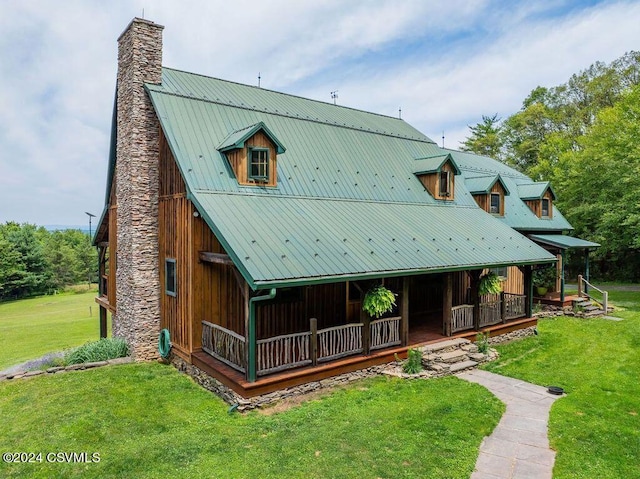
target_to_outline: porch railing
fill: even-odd
[[[202,321],[202,349],[224,363],[241,372],[245,372],[246,365],[245,342],[245,337],[230,330],[206,321]]]
[[[451,308],[452,313],[451,326],[451,332],[453,333],[474,328],[473,308],[474,309],[473,305],[464,304],[457,306]]]
[[[506,320],[518,318],[526,316],[526,295],[522,295],[509,293],[504,293],[504,315],[503,319]]]
[[[380,349],[401,344],[400,333],[400,325],[401,317],[394,317],[390,318],[384,318],[371,321],[370,326],[370,350]]]
[[[263,375],[288,369],[305,366],[312,363],[310,347],[310,342],[311,332],[304,332],[294,334],[284,335],[263,339],[257,341],[257,375]]]
[[[317,331],[317,362],[324,362],[354,354],[362,353],[363,349],[362,342],[362,335],[363,323],[352,323],[350,324],[333,327]]]
[[[493,325],[498,323],[502,321],[501,316],[501,302],[498,298],[497,300],[492,300],[480,303],[479,314],[480,312],[479,321],[479,326],[482,327]]]

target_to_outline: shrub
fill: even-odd
[[[408,354],[406,362],[403,365],[403,371],[408,374],[416,374],[422,371],[422,354],[420,350],[409,348],[407,354]]]
[[[77,364],[89,362],[105,361],[111,359],[128,356],[129,350],[127,343],[122,338],[103,338],[98,341],[90,342],[83,345],[69,352],[65,358],[67,364]]]
[[[502,287],[500,278],[494,272],[490,272],[480,277],[479,287],[479,291],[478,291],[480,295],[493,294],[498,294],[502,291]]]
[[[476,336],[476,346],[478,347],[478,351],[484,354],[488,353],[489,347],[489,342],[488,344],[489,334],[486,332],[482,333],[478,333]]]

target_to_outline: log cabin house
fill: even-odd
[[[412,345],[463,334],[471,337],[483,329],[507,330],[532,325],[532,269],[537,265],[556,262],[556,257],[525,234],[560,235],[572,228],[553,204],[556,197],[548,184],[541,184],[490,158],[444,149],[403,120],[172,69],[162,66],[162,26],[136,17],[119,38],[118,75],[104,212],[94,239],[100,250],[100,317],[105,333],[107,312],[112,314],[113,334],[126,338],[136,359],[156,358],[159,330],[169,329],[173,356],[194,365],[245,396],[253,395],[390,360]],[[397,295],[397,308],[375,321],[362,312],[363,296],[372,285],[383,284]],[[494,297],[478,296],[479,275],[493,268],[504,277],[504,292]]]

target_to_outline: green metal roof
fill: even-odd
[[[553,215],[549,218],[539,218],[533,213],[520,196],[520,185],[535,185],[536,191],[544,195],[544,190],[539,185],[549,186],[548,182],[535,183],[529,177],[494,159],[468,152],[463,152],[452,150],[446,150],[451,152],[462,172],[467,188],[470,188],[468,180],[480,176],[490,176],[499,175],[505,186],[512,194],[505,196],[505,203],[504,216],[495,218],[520,231],[543,232],[558,233],[574,229],[554,204],[552,206]],[[528,187],[524,186],[525,192]]]
[[[455,174],[460,176],[461,172],[450,153],[446,153],[424,158],[417,158],[414,163],[413,174],[421,174],[439,172],[445,163],[449,161],[453,167]]]
[[[245,142],[259,131],[263,131],[277,147],[277,153],[280,154],[284,153],[286,149],[266,126],[263,122],[260,122],[230,133],[217,148],[221,152],[244,147]]]
[[[547,190],[550,191],[554,200],[557,198],[549,182],[533,182],[531,183],[524,183],[518,185],[518,194],[521,199],[526,200],[531,200],[542,199]]]
[[[565,235],[529,235],[530,238],[539,243],[557,247],[561,249],[587,249],[600,247],[600,244],[578,238]]]
[[[400,119],[365,112],[170,69],[163,69],[162,85],[145,85],[174,157],[186,183],[188,195],[252,288],[311,282],[327,282],[359,277],[375,277],[513,264],[530,264],[555,261],[555,257],[499,220],[480,210],[460,177],[455,183],[455,200],[445,202],[432,199],[414,173],[417,162],[442,162],[454,156]],[[239,186],[223,153],[218,150],[246,140],[248,132],[261,123],[287,150],[277,156],[277,187]]]
[[[505,191],[505,196],[510,194],[509,190],[499,174],[497,175],[493,175],[473,177],[465,178],[465,185],[471,194],[488,194],[496,183],[499,182]]]
[[[469,269],[514,264],[534,264],[554,261],[555,257],[517,232],[477,208],[388,202],[245,195],[198,191],[192,195],[193,201],[238,267],[254,288],[283,286],[287,284],[334,281],[352,278],[416,274],[425,272]]]

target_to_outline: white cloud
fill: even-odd
[[[498,113],[503,117],[515,112],[531,89],[538,85],[554,86],[597,60],[610,61],[640,44],[636,18],[640,18],[639,2],[605,3],[586,8],[562,1],[530,2],[516,7],[489,2],[448,1],[440,2],[378,0],[297,2],[289,0],[255,1],[113,1],[7,1],[0,3],[0,187],[0,222],[12,219],[43,224],[60,223],[81,224],[86,221],[85,210],[100,214],[103,202],[117,55],[116,39],[133,17],[145,11],[145,17],[164,25],[164,65],[255,85],[260,70],[265,87],[328,101],[330,90],[339,89],[341,104],[395,116],[400,105],[405,119],[440,143],[441,131],[445,131],[447,146],[454,146],[467,135],[467,125],[479,121],[482,114]]]

